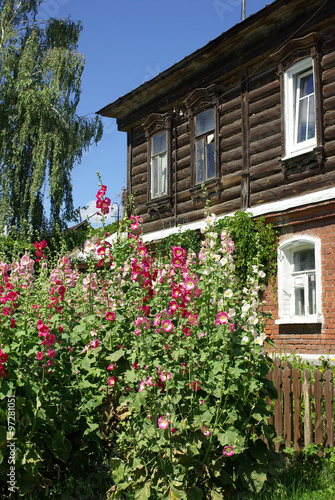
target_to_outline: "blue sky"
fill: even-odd
[[[82,91],[80,103],[77,109],[78,114],[82,116],[94,116],[95,112],[127,93],[202,47],[228,29],[242,20],[242,0],[45,0],[40,7],[38,18],[47,19],[51,17],[69,18],[82,22],[83,29],[79,41],[79,51],[84,55],[86,62],[82,80]],[[126,185],[126,133],[118,131],[115,120],[103,118],[104,131],[103,138],[97,146],[92,146],[89,151],[84,153],[82,163],[73,169],[73,194],[75,207],[89,206],[89,215],[95,212],[95,196],[98,180],[95,172],[100,172],[104,184],[108,186],[107,196],[114,202],[119,203],[122,187]],[[248,17],[272,2],[271,0],[246,0],[246,16]]]

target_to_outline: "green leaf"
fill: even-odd
[[[138,489],[135,493],[135,499],[140,500],[148,500],[150,497],[151,492],[149,483],[145,483],[144,487],[139,490]]]
[[[123,349],[119,349],[111,354],[107,359],[112,362],[116,362],[122,357],[125,355],[125,351]]]
[[[70,441],[69,440],[65,438],[65,434],[64,431],[60,431],[55,434],[55,435],[52,440],[52,446],[51,450],[55,456],[57,458],[64,462],[67,462],[68,458],[69,458],[72,446]]]

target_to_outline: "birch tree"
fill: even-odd
[[[98,118],[90,119],[78,116],[76,110],[80,97],[80,85],[84,64],[84,56],[78,52],[78,40],[81,30],[81,23],[53,18],[46,22],[37,20],[37,10],[43,0],[0,0],[0,226],[15,227],[21,232],[26,226],[37,231],[49,224],[49,228],[57,224],[62,228],[75,217],[72,194],[71,173],[74,166],[80,163],[83,153],[90,145],[99,141],[102,134],[102,125]],[[45,214],[46,202],[49,208],[48,221]]]

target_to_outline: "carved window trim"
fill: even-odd
[[[323,126],[321,72],[319,45],[320,45],[320,37],[318,33],[312,32],[304,37],[293,39],[288,42],[277,51],[272,56],[278,64],[278,73],[280,78],[281,86],[282,120],[282,139],[283,153],[281,161],[284,174],[286,178],[304,173],[308,170],[310,172],[323,168],[323,147],[324,143],[323,134],[324,126]],[[287,137],[287,127],[286,123],[287,119],[286,111],[287,101],[287,90],[285,87],[286,76],[290,69],[304,61],[311,61],[311,66],[313,70],[314,82],[315,106],[316,115],[315,118],[316,132],[314,144],[304,150],[288,151],[287,146],[288,142]]]
[[[171,153],[172,149],[171,142],[171,117],[168,113],[162,114],[155,113],[150,115],[143,125],[147,142],[147,204],[149,212],[170,210],[171,204],[171,188],[172,190],[171,181]],[[157,134],[164,131],[166,132],[167,160],[167,179],[166,183],[167,185],[166,192],[162,196],[152,197],[151,180],[151,174],[152,168],[151,164],[152,152],[152,138]]]
[[[220,156],[219,152],[220,148],[219,133],[219,111],[218,107],[219,103],[219,98],[218,100],[220,90],[217,85],[212,85],[206,88],[199,88],[193,91],[184,101],[189,124],[190,138],[190,153],[191,175],[191,180],[192,192],[201,191],[201,185],[215,185],[220,183]],[[196,117],[201,113],[213,108],[214,114],[214,177],[207,179],[202,183],[196,181]]]

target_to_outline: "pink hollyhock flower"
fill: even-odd
[[[161,325],[163,330],[167,332],[171,332],[173,329],[173,323],[168,319],[166,319],[162,321]]]
[[[6,372],[4,367],[2,363],[0,363],[0,374],[4,379],[6,376]]]
[[[198,391],[202,388],[201,387],[200,381],[196,380],[193,383],[193,389],[194,391]]]
[[[186,252],[182,247],[180,247],[172,246],[171,251],[172,251],[172,255],[174,258],[177,257],[184,257]]]
[[[100,255],[100,256],[105,254],[106,252],[106,248],[102,246],[97,249],[97,254]]]
[[[194,289],[196,284],[194,280],[192,278],[188,277],[184,282],[184,288],[188,291],[192,290]]]
[[[169,306],[169,310],[173,313],[178,309],[178,305],[176,301],[177,300],[171,300]]]
[[[140,384],[138,392],[142,392],[145,388],[145,382],[143,379],[142,382]]]
[[[112,364],[110,364],[107,368],[107,370],[113,370],[114,369],[114,365]]]
[[[11,321],[10,328],[14,328],[16,325],[15,319],[13,318],[11,318]]]
[[[170,422],[170,420],[168,420],[167,416],[163,416],[158,419],[158,427],[165,430],[169,426]]]
[[[107,311],[105,316],[107,320],[112,322],[113,320],[114,322],[116,315],[115,317],[115,313],[111,311]]]
[[[66,291],[66,287],[64,285],[60,285],[57,290],[60,296],[64,296],[64,295]]]
[[[201,430],[202,432],[206,437],[210,436],[211,433],[209,427],[205,425],[204,425]]]
[[[108,381],[108,385],[110,386],[114,386],[116,384],[117,380],[115,377],[110,377]]]
[[[179,297],[181,295],[182,291],[181,287],[177,287],[172,290],[172,297],[175,299]]]
[[[223,312],[219,312],[217,315],[215,323],[215,326],[218,326],[220,324],[227,324],[229,317],[227,313]]]
[[[176,268],[178,268],[182,267],[185,263],[185,259],[183,258],[182,258],[177,257],[173,258],[172,262],[172,266]]]
[[[135,335],[138,336],[139,336],[141,331],[139,330],[141,329],[135,329],[134,332]]]
[[[231,333],[234,333],[235,327],[235,323],[233,323],[230,325],[230,329]]]
[[[138,362],[136,361],[132,364],[132,368],[133,367],[135,371],[139,369]]]
[[[55,351],[52,349],[50,349],[47,354],[48,357],[51,358],[55,355]]]
[[[193,325],[197,323],[197,321],[198,313],[192,314],[192,313],[188,315],[188,320],[189,324]]]
[[[172,376],[170,372],[163,372],[160,374],[160,378],[162,382],[166,382],[164,381],[169,380],[173,377]]]
[[[176,433],[176,428],[172,427],[174,428],[171,428],[171,432],[172,434]]]
[[[1,348],[0,350],[0,362],[4,363],[5,362],[8,360],[8,354],[3,352]]]
[[[36,356],[38,360],[42,360],[44,356],[44,353],[41,351],[37,353]]]
[[[232,456],[233,454],[234,456],[234,450],[232,446],[225,446],[223,449],[223,455],[227,456],[228,457]]]

